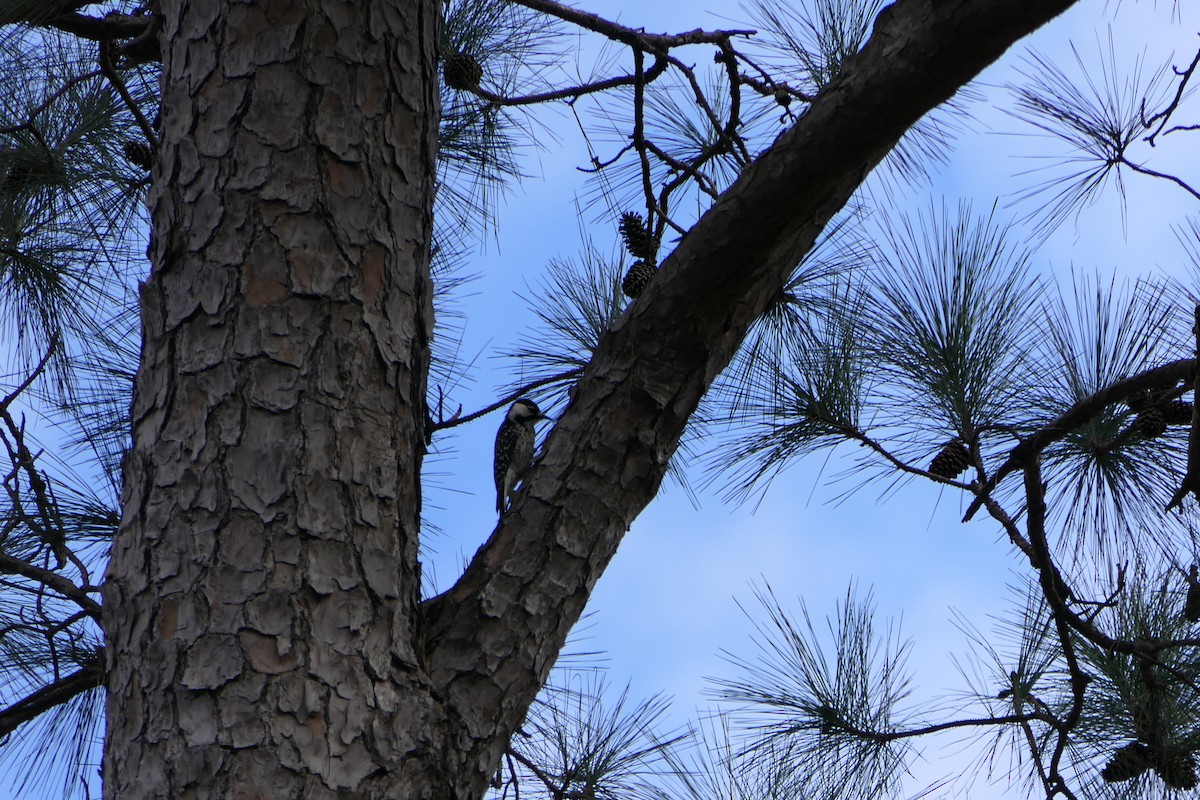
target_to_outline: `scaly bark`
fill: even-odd
[[[124,519],[114,547],[104,604],[109,653],[105,796],[111,798],[396,797],[396,785],[413,787],[412,797],[439,797],[448,783],[436,759],[409,759],[413,751],[436,755],[439,711],[417,666],[412,610],[420,598],[417,558],[424,403],[432,310],[428,263],[438,118],[435,43],[437,0],[352,4],[307,0],[292,3],[174,2],[164,2],[162,150],[154,174],[152,273],[142,292],[144,341],[133,409],[134,445],[125,471]]]

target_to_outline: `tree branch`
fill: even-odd
[[[1045,495],[1038,455],[1034,455],[1024,466],[1027,531],[1033,550],[1034,565],[1038,572],[1042,592],[1048,603],[1069,673],[1072,690],[1072,704],[1066,718],[1058,724],[1057,739],[1048,767],[1048,779],[1052,785],[1065,784],[1059,769],[1066,748],[1070,731],[1077,725],[1082,715],[1087,684],[1091,679],[1083,670],[1079,662],[1075,641],[1071,634],[1072,627],[1090,638],[1099,632],[1090,624],[1079,619],[1067,606],[1070,592],[1053,561],[1045,531]]]
[[[464,415],[457,413],[446,420],[441,420],[434,422],[431,418],[427,424],[427,431],[430,436],[437,431],[451,428],[471,422],[481,417],[507,406],[519,398],[540,387],[577,376],[583,372],[582,368],[578,368],[532,382],[514,390],[495,402],[477,411]]]
[[[924,736],[944,731],[968,727],[987,727],[999,725],[1006,725],[1039,721],[1054,727],[1059,725],[1058,720],[1046,712],[1037,711],[1029,713],[1018,713],[999,716],[953,720],[905,730],[889,732],[872,731],[858,728],[842,720],[838,719],[837,726],[856,738],[877,743],[885,743]]]
[[[963,518],[964,522],[970,521],[983,504],[983,497],[990,494],[1003,479],[1022,467],[1029,459],[1037,456],[1047,446],[1059,440],[1100,413],[1108,406],[1164,383],[1170,383],[1195,377],[1197,360],[1189,358],[1172,362],[1117,382],[1078,402],[1056,419],[1027,438],[1011,450],[1009,456],[984,485],[977,490],[977,496],[968,508]]]
[[[95,662],[32,693],[0,711],[0,738],[7,736],[22,724],[31,720],[51,709],[68,702],[80,694],[104,685],[104,672],[102,658],[97,658]]]
[[[98,69],[75,76],[65,81],[62,86],[49,95],[42,103],[27,112],[25,121],[19,124],[0,128],[0,134],[11,134],[32,127],[34,119],[48,109],[56,101],[75,86],[103,74]]]
[[[1200,52],[1199,50],[1190,65],[1182,71],[1176,70],[1180,80],[1174,96],[1165,109],[1143,120],[1144,127],[1149,128],[1157,123],[1157,126],[1153,132],[1144,138],[1151,146],[1155,146],[1157,137],[1162,133],[1170,118],[1181,103],[1188,83],[1200,62]]]
[[[1176,176],[1138,165],[1130,161],[1126,158],[1122,157],[1120,162],[1133,171],[1147,176],[1162,179],[1175,184],[1185,190],[1195,198],[1200,200],[1200,192],[1181,179]]]
[[[71,600],[97,622],[101,617],[101,606],[84,588],[77,586],[67,578],[53,571],[32,564],[4,553],[0,553],[0,574],[8,574],[19,575],[53,590],[65,598]]]
[[[124,82],[114,67],[111,58],[111,43],[105,40],[100,42],[99,53],[99,62],[100,68],[104,75],[117,92],[137,122],[146,140],[152,148],[157,148],[158,142],[155,132],[128,90]]]
[[[96,41],[110,41],[116,39],[130,39],[138,37],[147,31],[151,24],[151,16],[112,14],[102,18],[90,17],[74,11],[47,20],[46,25],[83,38]],[[73,5],[89,5],[89,3]]]
[[[574,100],[584,96],[634,84],[640,79],[635,75],[622,75],[598,81],[540,93],[515,97],[508,97],[496,94],[481,88],[470,91],[482,98],[501,106],[518,106],[535,104],[562,99]],[[645,74],[645,81],[652,81],[665,72],[669,62],[664,56],[658,56],[655,62]]]
[[[756,34],[754,30],[706,31],[700,29],[678,34],[650,34],[642,30],[630,28],[611,21],[592,13],[579,10],[551,0],[511,0],[516,4],[557,18],[624,44],[653,53],[660,53],[677,46],[692,44],[716,44],[735,36],[748,36]]]
[[[59,337],[56,333],[52,338],[45,354],[39,361],[22,382],[3,398],[0,402],[0,411],[6,411],[15,400],[32,385],[35,380],[43,373],[53,355],[58,348],[60,343]]]
[[[1072,5],[1074,0],[899,0],[879,13],[870,41],[820,93],[803,116],[738,177],[664,260],[658,277],[602,338],[516,502],[453,588],[421,604],[428,676],[450,706],[465,718],[487,763],[497,763],[504,753],[504,732],[515,730],[635,516],[654,498],[688,421],[713,379],[729,364],[753,322],[776,300],[796,263],[811,249],[822,229],[896,143],[924,114],[950,97],[1017,40]],[[526,7],[577,15],[547,0],[516,0]]]

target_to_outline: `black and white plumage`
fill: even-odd
[[[535,422],[547,418],[532,400],[522,398],[515,401],[510,407],[496,437],[494,461],[494,476],[497,493],[497,512],[502,515],[509,504],[517,486],[528,472],[533,460],[535,440]]]

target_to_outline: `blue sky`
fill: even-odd
[[[663,692],[674,698],[673,719],[682,725],[708,704],[705,677],[733,675],[720,650],[751,657],[750,624],[735,600],[753,609],[753,584],[764,582],[797,611],[800,596],[817,618],[832,613],[851,583],[872,590],[879,615],[897,620],[914,645],[908,662],[915,677],[915,705],[964,687],[950,656],[967,652],[963,634],[950,622],[953,608],[985,632],[1012,601],[1006,586],[1025,568],[990,519],[960,524],[964,500],[955,492],[913,481],[881,503],[871,488],[836,503],[842,485],[828,486],[828,477],[847,465],[845,445],[826,463],[822,454],[800,461],[774,482],[759,506],[728,506],[715,491],[702,492],[698,511],[679,488],[669,485],[634,525],[594,594],[584,648],[603,650],[610,681],[619,687],[631,681],[635,696]],[[549,144],[529,167],[537,175],[510,194],[499,214],[498,237],[470,265],[481,276],[467,288],[465,354],[484,366],[471,390],[458,395],[468,410],[490,403],[513,367],[495,354],[512,344],[534,318],[514,292],[525,292],[551,258],[571,256],[580,246],[575,202],[586,190],[577,167],[587,162],[571,120],[565,120],[559,144]],[[1069,277],[1071,269],[1132,277],[1156,271],[1179,271],[1184,257],[1169,227],[1195,212],[1195,200],[1174,186],[1134,176],[1127,181],[1128,225],[1123,229],[1115,190],[1063,226],[1038,251],[1033,262],[1041,273]],[[1175,51],[1175,63],[1187,64],[1195,51],[1200,12],[1184,4],[1181,21],[1173,22],[1170,3],[1126,2],[1120,7],[1097,0],[1082,4],[1023,43],[981,77],[991,87],[1016,79],[1012,68],[1030,44],[1070,69],[1070,41],[1092,63],[1111,23],[1120,64],[1143,56],[1152,67]],[[913,206],[927,206],[930,198],[971,199],[978,210],[999,202],[1001,216],[1020,216],[1031,207],[1008,205],[1029,180],[1017,174],[1039,164],[1021,155],[1058,155],[1062,146],[1045,138],[1014,135],[1030,129],[984,102],[971,107],[976,120],[932,185],[911,189]],[[434,492],[428,514],[446,533],[429,542],[437,552],[430,565],[439,589],[449,587],[461,565],[490,533],[494,520],[489,458],[499,412],[455,432],[455,454],[434,466],[454,493]],[[579,6],[656,32],[739,26],[746,16],[732,3],[584,2]],[[967,756],[958,736],[930,742],[906,786],[910,793],[958,771]],[[973,781],[951,783],[937,796],[983,798],[1023,796],[976,773]],[[614,225],[590,224],[587,229],[605,253],[616,235]],[[1195,175],[1200,162],[1194,146],[1171,164],[1183,175]],[[708,55],[702,48],[687,56],[695,64]],[[1008,100],[999,90],[988,89],[990,97]]]

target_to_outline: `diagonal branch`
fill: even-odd
[[[1158,171],[1151,168],[1141,166],[1122,157],[1120,162],[1133,171],[1147,176],[1162,179],[1175,184],[1192,195],[1195,199],[1200,199],[1200,192],[1182,179],[1176,176]]]
[[[0,738],[6,737],[22,724],[31,720],[51,709],[68,702],[80,694],[101,687],[104,682],[104,672],[102,658],[97,658],[95,663],[87,665],[75,672],[39,689],[0,711]]]
[[[1185,94],[1187,85],[1200,63],[1200,52],[1199,50],[1189,66],[1182,70],[1176,69],[1176,73],[1180,78],[1174,97],[1163,110],[1143,120],[1143,126],[1148,129],[1155,125],[1155,130],[1143,139],[1154,147],[1157,137],[1162,134],[1171,117],[1180,105]]]
[[[61,574],[32,564],[4,553],[0,553],[0,574],[18,575],[53,590],[65,598],[72,601],[97,622],[101,619],[101,607],[99,602],[88,593],[88,589],[78,586]]]
[[[64,81],[62,85],[51,93],[37,106],[25,112],[25,121],[10,126],[0,127],[0,135],[6,135],[27,129],[33,129],[35,118],[43,113],[65,94],[78,85],[94,78],[102,74],[101,70],[97,69],[74,76]]]
[[[152,148],[157,148],[158,141],[153,128],[130,93],[124,81],[114,67],[111,57],[111,43],[107,41],[101,41],[99,49],[99,63],[101,71],[118,93],[138,124],[146,140]]]
[[[775,301],[794,267],[812,247],[822,229],[913,124],[953,94],[1022,37],[1072,5],[1074,0],[898,0],[878,15],[870,41],[822,91],[802,117],[738,177],[663,262],[659,276],[601,339],[572,399],[547,439],[542,458],[492,535],[451,590],[422,603],[425,669],[447,706],[463,717],[481,763],[500,763],[508,733],[516,729],[632,521],[655,496],[685,428],[709,385],[733,358],[752,323]],[[526,7],[542,8],[548,0],[517,0]]]
[[[45,354],[20,384],[0,400],[0,411],[6,411],[16,399],[31,386],[44,371],[60,344],[59,336],[56,332],[52,337]]]

